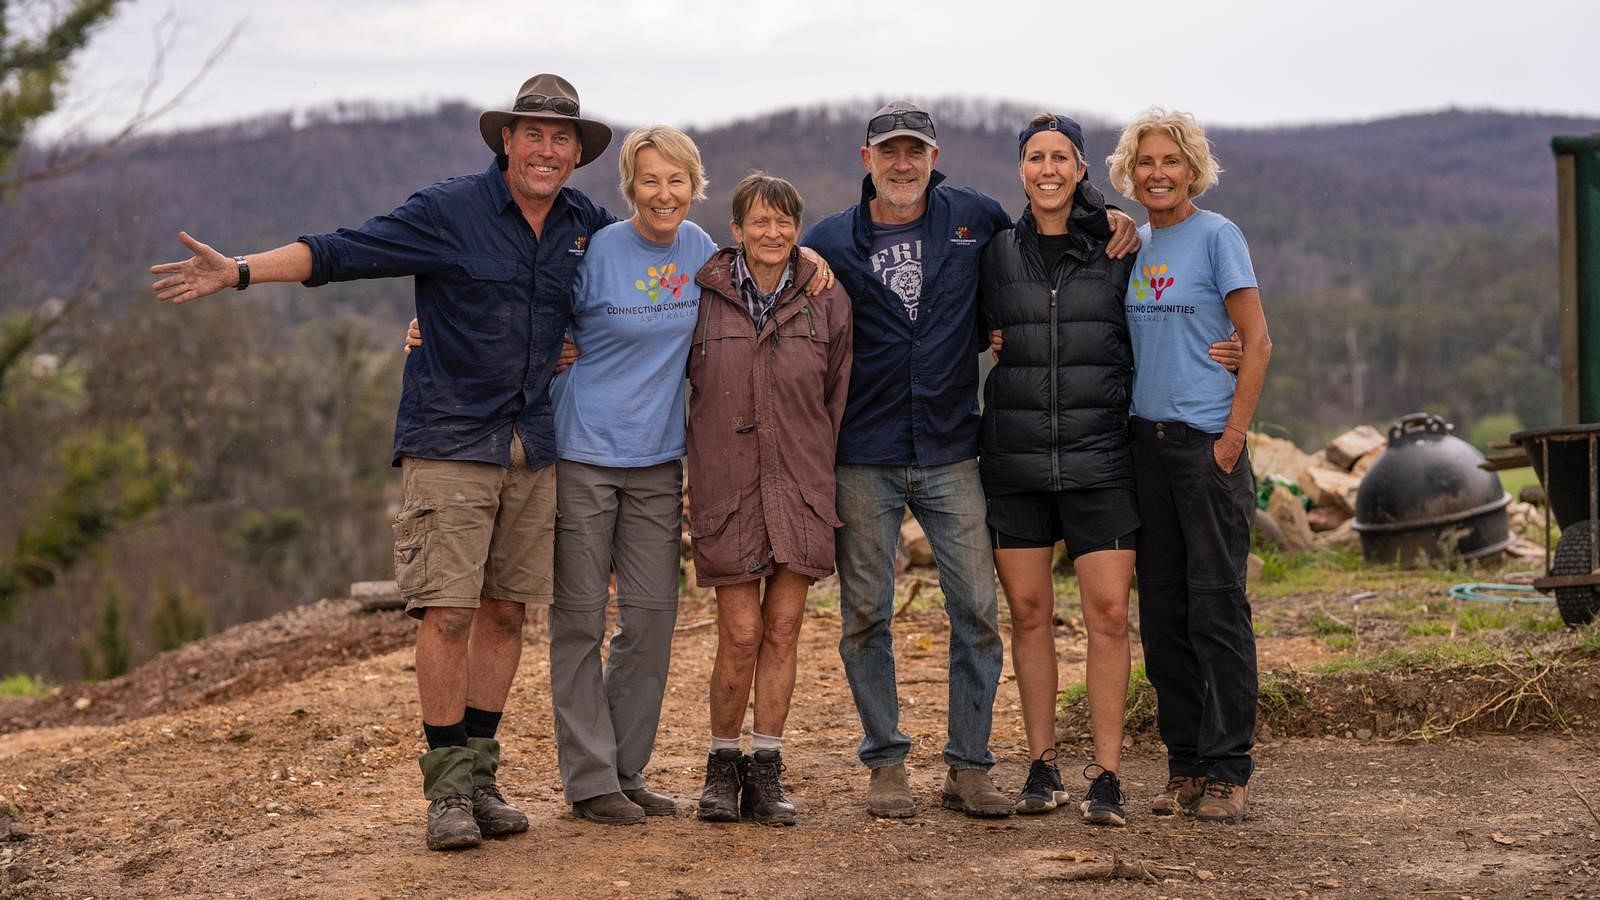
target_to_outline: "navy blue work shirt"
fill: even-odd
[[[562,188],[537,238],[507,188],[498,161],[480,174],[454,178],[421,189],[397,209],[354,228],[298,238],[310,247],[313,261],[308,287],[353,279],[414,276],[416,312],[426,343],[407,357],[395,431],[394,465],[403,457],[480,461],[509,466],[512,431],[520,436],[529,465],[538,469],[556,461],[553,415],[548,387],[570,315],[572,283],[591,234],[617,220],[576,189]]]
[[[814,224],[801,240],[826,260],[853,301],[854,351],[848,399],[841,426],[836,458],[838,464],[938,466],[977,457],[980,418],[977,395],[979,350],[988,345],[977,318],[978,264],[982,249],[995,233],[1011,226],[1010,218],[996,201],[975,190],[942,185],[945,175],[935,171],[931,177],[922,224],[922,283],[917,319],[909,318],[904,304],[870,267],[873,228],[869,203],[877,195],[869,175],[864,180],[860,204]]]

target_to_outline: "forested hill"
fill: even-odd
[[[1555,204],[1551,135],[1595,131],[1600,121],[1487,112],[1448,111],[1361,123],[1266,130],[1217,129],[1212,136],[1226,171],[1221,186],[1201,202],[1239,222],[1251,243],[1279,351],[1263,417],[1307,441],[1341,425],[1429,405],[1467,425],[1487,413],[1512,412],[1531,425],[1553,418]],[[11,285],[0,304],[27,303],[73,281],[86,259],[131,267],[174,255],[180,226],[230,252],[285,243],[300,234],[357,222],[399,204],[418,185],[485,167],[490,159],[475,134],[476,110],[448,104],[433,111],[406,114],[354,107],[254,120],[225,128],[164,136],[80,173],[33,189],[5,213],[4,241],[25,244],[24,265],[10,265]],[[728,189],[755,167],[788,177],[803,191],[812,218],[855,201],[862,171],[857,157],[865,108],[819,107],[785,111],[696,132],[711,175],[711,197],[693,216],[717,238],[726,235]],[[1014,212],[1022,205],[1014,167],[1016,130],[1031,109],[953,100],[940,105],[941,168],[953,181],[988,191]],[[335,288],[339,295],[392,330],[409,300],[403,284]],[[614,152],[576,174],[572,183],[619,212]],[[1093,178],[1110,197],[1103,161],[1116,132],[1091,122],[1087,137]]]

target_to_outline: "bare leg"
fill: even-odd
[[[474,618],[474,610],[442,607],[426,608],[418,629],[416,647],[416,673],[422,716],[426,724],[440,726],[454,725],[464,719],[468,684],[468,659],[469,637]]]
[[[803,620],[805,602],[811,579],[780,565],[767,581],[765,597],[761,606],[763,633],[755,673],[755,706],[753,728],[756,733],[781,737],[789,710],[796,678],[798,641]]]
[[[1136,554],[1131,550],[1106,550],[1085,554],[1075,560],[1088,639],[1086,682],[1096,763],[1109,771],[1119,772],[1130,661],[1128,626],[1129,592]]]
[[[493,712],[502,711],[520,660],[525,604],[512,601],[484,599],[472,622],[467,660],[468,665],[467,704],[475,708]]]
[[[1012,641],[1012,663],[1019,690],[1030,759],[1037,759],[1055,744],[1055,710],[1059,680],[1053,628],[1054,597],[1051,567],[1054,547],[994,550],[995,566],[1010,610]]]
[[[716,587],[718,640],[710,687],[710,714],[712,735],[721,738],[736,738],[740,736],[750,695],[757,657],[762,641],[763,626],[759,580]]]

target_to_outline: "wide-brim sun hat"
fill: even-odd
[[[558,75],[542,73],[530,78],[521,86],[510,109],[504,110],[488,110],[481,113],[479,123],[480,133],[488,147],[497,155],[505,153],[501,130],[519,118],[533,118],[567,122],[573,125],[579,134],[582,152],[576,167],[581,167],[600,157],[608,146],[612,137],[612,129],[603,123],[581,117],[578,93],[571,83]]]

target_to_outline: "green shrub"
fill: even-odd
[[[187,587],[164,581],[159,587],[150,621],[151,639],[159,650],[168,651],[205,636],[208,632],[207,616]]]
[[[42,678],[22,673],[0,678],[0,696],[12,696],[34,698],[46,696],[54,689],[54,685]]]

